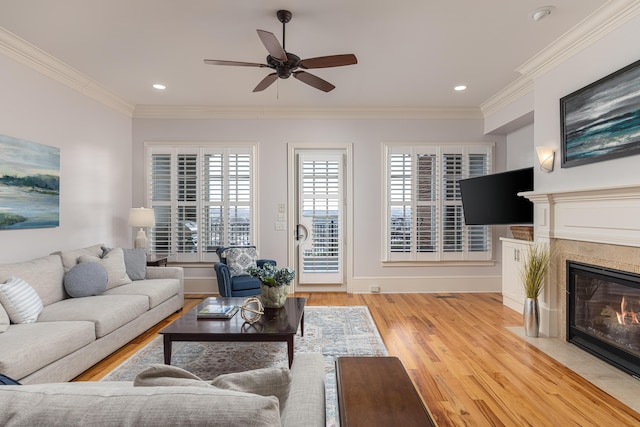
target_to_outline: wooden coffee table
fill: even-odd
[[[242,305],[246,298],[208,298],[189,311],[159,332],[163,336],[164,348],[164,364],[171,364],[172,345],[173,341],[212,342],[287,342],[289,367],[291,367],[294,355],[294,337],[299,327],[304,336],[304,309],[306,298],[287,298],[284,308],[276,309],[265,308],[265,314],[253,324],[244,321],[239,310],[232,319],[197,319],[197,311],[206,305],[221,301],[226,305]]]

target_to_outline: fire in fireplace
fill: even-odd
[[[567,340],[609,363],[640,379],[640,275],[571,261],[567,261],[567,305],[568,309],[567,324]]]

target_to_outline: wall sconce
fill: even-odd
[[[554,161],[555,153],[552,147],[540,146],[536,146],[537,156],[540,164],[540,168],[543,172],[548,173],[552,172],[554,167]]]
[[[138,227],[140,228],[136,237],[134,247],[139,248],[148,249],[148,240],[145,233],[144,228],[155,226],[155,217],[154,210],[150,208],[149,209],[141,207],[142,208],[131,208],[130,211],[128,225],[132,227]]]

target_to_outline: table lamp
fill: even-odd
[[[139,248],[148,249],[149,242],[143,228],[155,226],[155,219],[154,210],[151,208],[145,208],[141,207],[139,208],[131,208],[130,211],[128,224],[132,227],[139,227],[139,230],[135,240],[134,247]]]

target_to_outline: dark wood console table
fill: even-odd
[[[356,427],[365,426],[369,427],[382,426],[423,427],[436,425],[429,413],[402,364],[397,357],[339,357],[336,361],[337,391],[340,423],[341,427]]]

